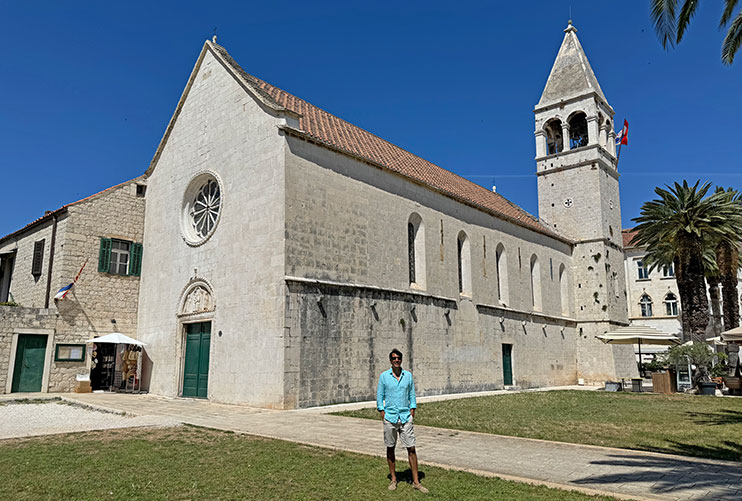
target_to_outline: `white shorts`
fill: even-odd
[[[384,440],[386,447],[391,448],[395,447],[397,442],[397,436],[399,435],[402,445],[406,448],[415,447],[416,443],[412,416],[410,419],[405,423],[398,422],[396,423],[392,423],[384,419],[383,423],[384,431]]]

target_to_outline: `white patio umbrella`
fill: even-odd
[[[657,329],[648,326],[640,325],[630,325],[595,337],[607,344],[638,344],[639,350],[639,359],[641,363],[641,344],[656,345],[675,345],[680,344],[680,340],[677,336],[663,332]]]
[[[119,332],[113,332],[113,333],[101,336],[87,340],[86,343],[99,343],[122,344],[129,344],[141,346],[145,346],[147,344],[127,336]]]
[[[706,338],[706,341],[710,344],[712,344],[716,346],[722,346],[727,344],[723,341],[721,336],[715,336],[717,337]]]
[[[721,339],[726,342],[732,341],[737,342],[742,342],[742,326],[725,331],[721,333]]]

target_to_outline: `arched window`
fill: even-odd
[[[471,256],[469,239],[463,231],[459,233],[457,240],[458,258],[458,278],[459,292],[463,294],[471,294]]]
[[[555,118],[550,120],[545,124],[544,129],[546,136],[546,151],[547,155],[558,153],[563,151],[562,125],[561,120]]]
[[[561,300],[561,311],[563,316],[569,316],[569,299],[568,282],[568,278],[566,275],[566,269],[563,263],[559,268],[560,302]]]
[[[507,259],[504,247],[502,243],[499,243],[496,249],[497,286],[497,297],[501,304],[507,304],[509,301],[508,283],[507,272]]]
[[[666,315],[671,316],[678,316],[678,304],[677,297],[671,292],[666,295],[664,300],[666,311]]]
[[[418,214],[414,213],[409,218],[407,227],[408,239],[408,263],[409,279],[410,285],[415,285],[421,288],[425,287],[426,280],[425,251],[425,231],[423,222],[421,218]]]
[[[588,144],[588,132],[586,116],[584,112],[579,112],[572,115],[569,120],[570,149],[579,148]]]
[[[640,299],[639,305],[640,303],[641,315],[643,317],[649,317],[653,316],[652,307],[652,300],[650,296],[646,294],[643,294]]]
[[[539,262],[537,256],[533,254],[530,261],[531,281],[532,305],[534,310],[541,311],[542,307],[541,284],[541,276]]]

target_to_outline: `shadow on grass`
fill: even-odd
[[[705,495],[707,499],[740,499],[738,492],[739,487],[742,483],[742,469],[735,466],[722,465],[700,459],[694,460],[687,460],[670,457],[666,458],[635,455],[627,454],[611,454],[608,459],[590,462],[594,465],[611,466],[616,468],[615,472],[589,476],[571,481],[576,484],[594,486],[599,485],[606,486],[632,483],[644,486],[645,491],[657,495],[673,494],[678,496],[694,494]],[[687,444],[677,444],[682,446]]]
[[[693,412],[686,412],[687,416],[697,424],[721,425],[738,424],[742,423],[742,411],[737,411],[726,409],[719,410],[721,411],[711,413]]]
[[[407,483],[411,485],[413,484],[412,473],[410,467],[405,470],[396,472],[396,475],[398,483]],[[418,477],[421,482],[426,476],[424,472],[418,469]],[[391,476],[389,473],[386,477],[391,481]]]

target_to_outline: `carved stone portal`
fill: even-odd
[[[186,298],[183,307],[182,314],[194,314],[213,311],[213,303],[211,295],[204,287],[199,285],[193,288]]]

